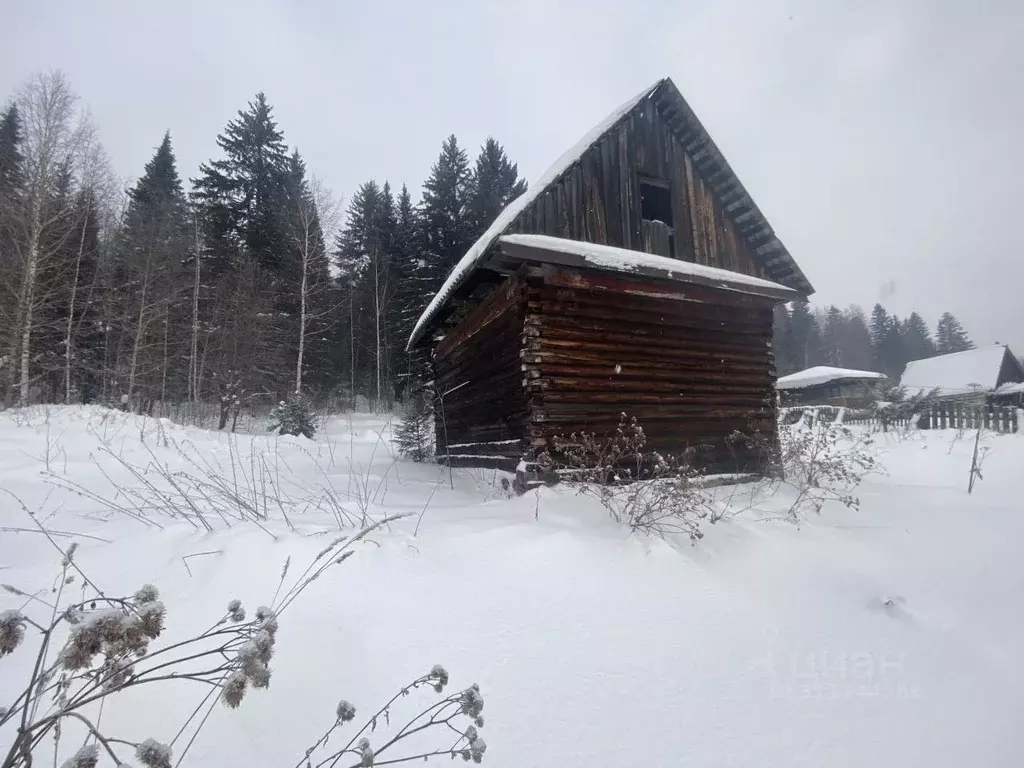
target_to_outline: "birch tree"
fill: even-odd
[[[13,216],[15,232],[13,242],[19,258],[15,277],[17,300],[14,329],[8,341],[8,359],[17,359],[17,395],[21,403],[29,403],[32,378],[33,334],[38,322],[40,303],[39,276],[70,233],[67,207],[56,203],[55,189],[75,154],[83,133],[83,123],[76,120],[77,99],[62,72],[55,71],[34,75],[18,94],[17,102],[24,133],[23,151],[24,193]]]
[[[340,213],[340,204],[315,175],[306,180],[304,166],[296,151],[291,158],[290,187],[292,214],[294,220],[293,235],[296,245],[298,276],[297,294],[298,299],[297,347],[294,382],[294,395],[302,395],[309,342],[313,338],[323,338],[328,330],[328,322],[335,312],[324,233],[336,229]]]

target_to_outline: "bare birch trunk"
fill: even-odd
[[[380,273],[379,260],[375,258],[374,263],[374,283],[375,317],[375,350],[376,384],[376,406],[378,410],[382,407],[381,362],[381,310],[380,287]]]
[[[20,337],[20,368],[19,397],[22,406],[29,404],[30,385],[31,336],[34,319],[35,283],[38,269],[41,210],[41,200],[38,195],[34,203],[29,233],[28,260],[25,266],[24,283],[25,306],[22,316],[22,327]]]
[[[129,377],[127,393],[130,402],[135,388],[135,381],[137,372],[138,358],[142,340],[145,317],[147,291],[148,293],[149,266],[147,263],[147,272],[143,282],[135,330],[135,334],[129,371]]]
[[[195,259],[194,280],[192,302],[192,317],[191,338],[189,366],[188,395],[190,406],[190,419],[191,417],[192,404],[198,400],[199,386],[198,336],[199,330],[199,306],[201,258],[201,249],[199,225],[197,216],[195,222]]]
[[[81,264],[83,256],[86,232],[92,203],[91,197],[89,197],[85,208],[76,259],[74,274],[70,290],[68,316],[64,342],[65,348],[65,387],[64,400],[67,405],[71,403],[71,369],[74,317]]]
[[[308,276],[310,245],[310,225],[306,223],[304,229],[304,243],[302,251],[302,270],[300,292],[300,323],[295,383],[295,394],[298,398],[301,394],[307,316],[307,304]]]

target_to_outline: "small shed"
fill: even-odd
[[[900,383],[910,395],[935,390],[937,397],[947,400],[981,405],[989,403],[997,391],[1006,385],[1024,381],[1024,368],[1008,346],[996,344],[965,351],[908,362]]]
[[[1007,406],[1024,407],[1024,383],[1017,383],[1011,382],[1002,385],[995,390],[992,397],[994,404],[1002,406]]]
[[[579,431],[610,434],[625,412],[644,427],[650,449],[675,454],[692,447],[708,471],[750,471],[764,468],[762,458],[729,440],[733,432],[757,430],[771,438],[776,435],[775,370],[771,346],[773,306],[812,293],[812,288],[673,83],[664,78],[628,101],[592,130],[523,195],[512,202],[462,258],[416,324],[408,346],[431,348],[436,388],[442,397],[436,423],[438,459],[454,465],[514,468],[551,446],[553,437]]]
[[[825,366],[815,366],[810,368],[779,378],[776,385],[783,405],[818,405],[851,406],[868,395],[880,394],[879,390],[886,379],[886,375],[876,372]]]

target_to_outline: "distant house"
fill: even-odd
[[[579,431],[613,434],[622,412],[636,418],[645,430],[649,449],[674,454],[693,447],[705,469],[727,471],[760,469],[766,457],[733,445],[729,438],[734,431],[755,429],[772,438],[777,434],[771,342],[773,306],[812,293],[812,287],[672,81],[664,78],[623,104],[567,152],[524,195],[511,202],[457,264],[414,328],[408,346],[430,348],[436,387],[445,397],[436,412],[437,458],[452,465],[515,468],[553,445],[553,437]]]
[[[997,405],[1008,406],[1024,407],[1024,383],[1016,382],[1010,382],[1002,385],[994,391],[992,397],[993,403]]]
[[[937,396],[943,399],[976,404],[986,404],[995,400],[1000,392],[1010,395],[1009,384],[1024,382],[1024,368],[1006,345],[992,345],[971,350],[908,362],[900,383],[910,395],[925,391],[937,390]]]
[[[875,372],[824,366],[816,366],[779,378],[776,384],[783,405],[821,405],[850,406],[866,395],[874,393],[880,394],[879,390],[886,379],[885,375]]]

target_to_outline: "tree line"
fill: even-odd
[[[852,306],[844,311],[834,306],[814,309],[806,300],[776,307],[773,332],[773,345],[778,375],[782,376],[814,366],[831,366],[884,373],[893,381],[899,379],[909,361],[973,349],[974,345],[960,322],[953,314],[946,312],[938,320],[934,336],[920,314],[912,311],[905,319],[892,314],[880,304],[875,304],[869,316],[859,306]]]
[[[202,404],[216,410],[221,427],[243,408],[303,396],[344,406],[365,405],[386,410],[427,377],[425,357],[404,350],[413,326],[456,262],[509,202],[526,191],[526,184],[498,141],[488,137],[473,163],[454,135],[446,139],[417,200],[405,183],[394,188],[388,180],[366,180],[344,205],[311,173],[298,150],[289,147],[264,94],[257,94],[217,136],[218,153],[185,182],[178,169],[170,133],[164,135],[136,181],[128,187],[116,179],[95,130],[63,73],[35,74],[0,110],[0,393],[4,404],[48,402],[106,402],[153,414],[177,406],[176,416],[186,419]],[[776,310],[774,347],[780,376],[816,364],[876,370],[897,378],[909,360],[972,347],[958,319],[946,312],[933,334],[917,312],[900,319],[877,304],[869,316],[857,307],[816,309],[799,302]]]
[[[345,208],[308,168],[299,151],[288,146],[264,94],[257,94],[218,135],[219,156],[204,162],[186,186],[178,170],[170,133],[165,134],[136,182],[125,189],[116,179],[94,129],[63,73],[53,72],[34,75],[0,111],[0,394],[5,405],[45,402],[117,402],[149,414],[174,406],[215,405],[221,427],[243,407],[302,396],[387,409],[425,370],[425,360],[404,350],[414,323],[458,259],[504,206],[527,188],[499,142],[488,137],[473,165],[454,135],[445,140],[417,201],[404,183],[395,191],[388,181],[369,180],[358,187]]]

